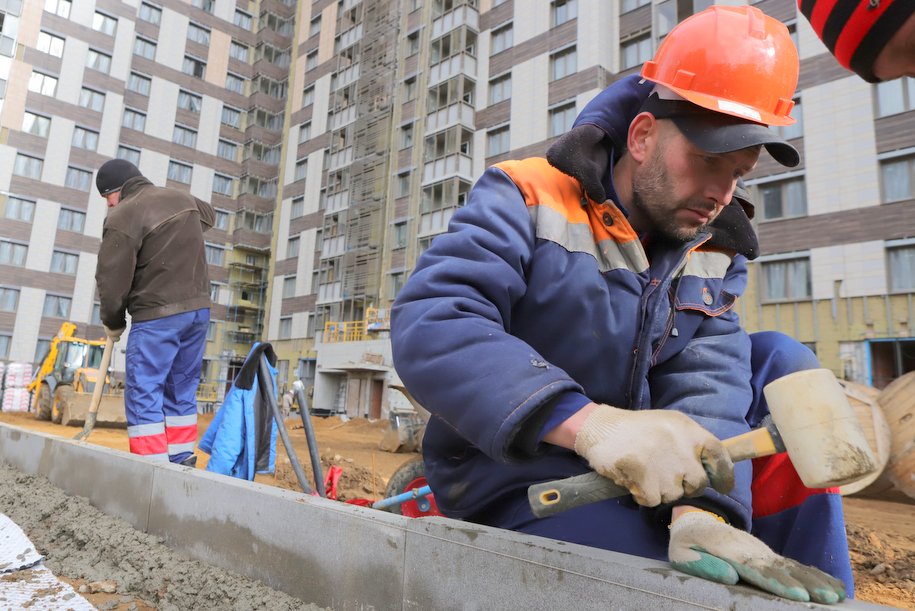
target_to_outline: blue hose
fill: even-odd
[[[415,500],[419,503],[427,503],[426,495],[431,494],[431,487],[427,485],[422,487],[391,497],[375,502],[371,507],[377,509],[383,509],[409,501]],[[421,511],[427,511],[421,507],[420,507]]]

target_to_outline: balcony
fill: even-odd
[[[336,91],[354,82],[359,78],[360,70],[360,64],[357,63],[342,70],[337,71],[332,80],[331,87],[331,91]]]
[[[357,42],[362,38],[363,30],[363,25],[360,23],[341,34],[338,41],[337,50],[341,49],[345,49],[351,46]]]
[[[434,40],[440,36],[460,26],[465,25],[477,31],[479,30],[479,15],[477,10],[467,5],[463,5],[433,20],[431,39]]]
[[[422,214],[417,232],[417,237],[426,237],[430,235],[436,235],[445,231],[456,208],[446,208]]]
[[[458,153],[446,156],[424,164],[423,169],[423,185],[427,184],[431,182],[437,181],[454,176],[458,176],[464,178],[469,181],[473,181],[472,168],[472,158],[466,155]]]
[[[351,164],[353,160],[353,147],[351,146],[331,154],[328,158],[327,170],[336,170]]]
[[[328,195],[325,197],[325,206],[324,210],[325,214],[338,212],[347,208],[349,204],[349,191],[347,190]]]
[[[464,53],[462,53],[446,59],[430,67],[429,72],[429,79],[428,86],[436,85],[459,74],[463,74],[472,78],[476,78],[477,63],[476,58]]]
[[[342,110],[338,111],[331,115],[329,124],[331,130],[337,130],[355,121],[357,114],[356,105],[352,105]]]
[[[338,281],[319,285],[316,301],[317,305],[325,304],[333,302],[338,302],[342,300],[342,282]]]
[[[321,257],[323,259],[331,258],[340,256],[344,254],[346,249],[345,236],[341,235],[323,239]]]
[[[426,132],[430,133],[442,130],[455,125],[460,124],[465,126],[473,130],[475,121],[475,111],[472,105],[462,102],[458,102],[428,114],[426,118]]]

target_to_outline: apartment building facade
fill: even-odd
[[[96,165],[112,155],[132,158],[152,181],[188,190],[218,207],[220,221],[207,237],[214,308],[204,381],[219,398],[253,340],[273,342],[280,359],[280,385],[302,377],[319,409],[376,417],[401,400],[387,388],[396,383],[387,336],[390,306],[423,250],[441,233],[486,166],[505,159],[541,155],[599,90],[638,69],[677,22],[713,3],[708,0],[263,0],[52,0],[23,3],[7,0],[0,35],[0,77],[7,81],[0,118],[0,189],[7,185],[0,236],[0,358],[31,361],[65,318],[85,325],[86,334],[100,334],[94,302],[94,260],[105,212],[89,184]],[[911,79],[873,87],[842,69],[819,42],[791,0],[762,0],[754,5],[789,25],[803,60],[795,113],[799,123],[784,132],[803,152],[803,165],[788,172],[764,156],[750,180],[757,198],[757,225],[764,255],[751,265],[750,291],[737,307],[749,329],[780,329],[811,345],[825,365],[854,381],[878,384],[914,367],[915,203],[915,85]]]

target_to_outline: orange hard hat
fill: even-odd
[[[713,6],[688,18],[673,28],[659,46],[653,60],[645,62],[641,74],[644,78],[667,87],[692,103],[710,110],[768,125],[785,126],[796,122],[790,116],[799,73],[799,57],[786,25],[751,6]]]

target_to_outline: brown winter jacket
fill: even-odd
[[[172,189],[156,187],[144,176],[130,178],[123,186],[119,203],[111,209],[104,223],[102,240],[98,256],[96,280],[100,301],[100,318],[105,326],[112,329],[123,328],[126,324],[125,312],[129,312],[134,321],[151,320],[208,307],[210,303],[209,285],[203,233],[215,224],[215,212],[211,205],[187,193]]]

